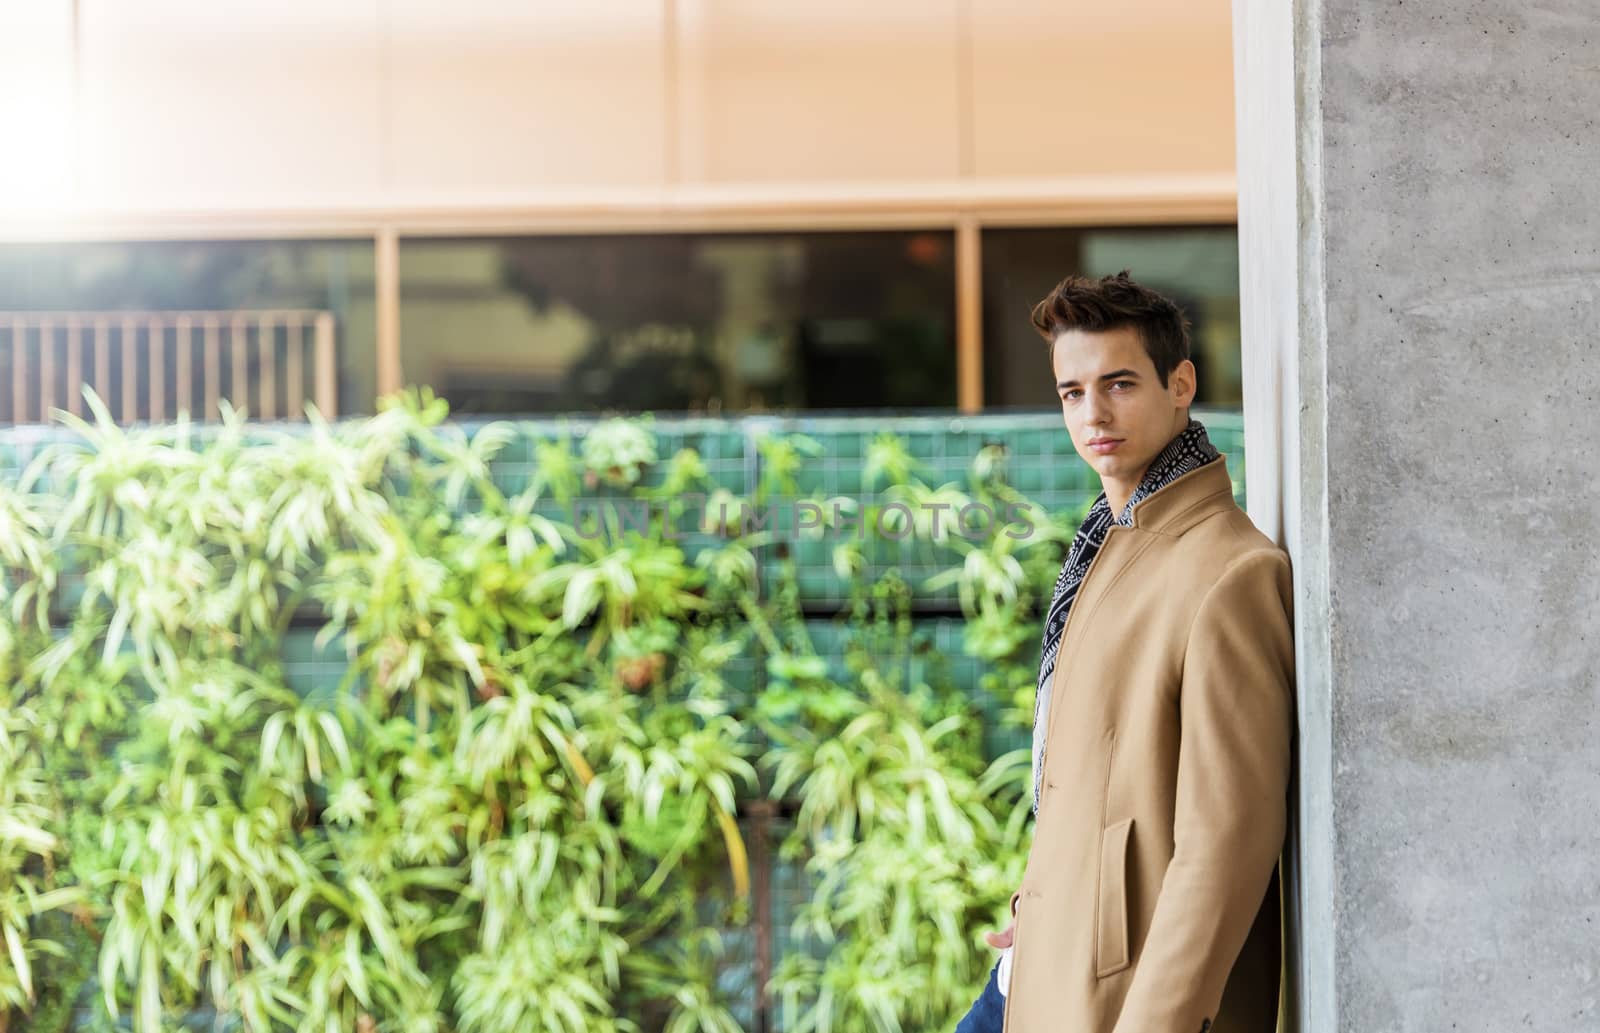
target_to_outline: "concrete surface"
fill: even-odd
[[[1237,0],[1242,256],[1246,289],[1271,290],[1272,317],[1247,325],[1247,363],[1292,348],[1282,440],[1284,538],[1296,558],[1301,686],[1301,767],[1290,883],[1293,975],[1288,1028],[1301,1031],[1600,1030],[1600,354],[1600,6],[1589,0],[1392,2],[1301,0],[1288,16],[1278,0]]]

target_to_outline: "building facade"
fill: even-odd
[[[51,0],[0,14],[0,134],[28,142],[0,174],[0,346],[15,388],[0,400],[0,419],[37,421],[50,406],[81,407],[77,387],[87,383],[130,420],[213,410],[224,399],[262,416],[296,416],[306,399],[344,415],[371,411],[377,396],[409,383],[429,383],[464,413],[639,409],[690,410],[1031,407],[1053,404],[1026,309],[1064,273],[1129,270],[1180,298],[1194,321],[1204,403],[1237,407],[1240,389],[1230,18],[1226,4],[1156,0],[1084,10],[1037,2],[732,3],[713,0],[428,4],[386,0],[328,6],[300,0],[199,9],[177,0],[135,5]]]

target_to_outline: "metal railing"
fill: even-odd
[[[0,391],[0,423],[47,422],[53,407],[84,415],[83,386],[92,387],[118,422],[163,421],[185,412],[197,418],[216,420],[222,399],[256,419],[302,419],[308,395],[324,418],[337,418],[336,322],[331,312],[315,310],[232,310],[224,311],[158,311],[0,312],[0,374],[11,389]]]

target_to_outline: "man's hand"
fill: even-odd
[[[1016,909],[1020,896],[1020,892],[1013,894],[1010,903],[1010,909],[1014,920],[1001,932],[986,932],[984,936],[985,942],[995,949],[1004,949],[1012,946],[1014,937]]]
[[[1014,935],[1015,921],[1004,930],[999,932],[990,931],[984,933],[984,939],[990,946],[996,949],[1004,949],[1012,946]]]

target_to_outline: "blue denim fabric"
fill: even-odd
[[[992,969],[985,987],[967,1014],[958,1024],[955,1033],[1003,1033],[1005,998],[1000,992],[997,979],[998,964]]]

